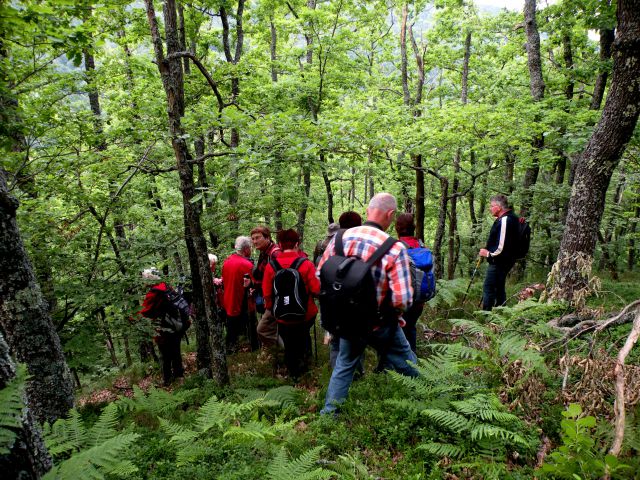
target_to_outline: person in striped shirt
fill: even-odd
[[[396,242],[377,264],[372,267],[372,272],[376,285],[376,295],[381,315],[381,321],[366,338],[355,340],[340,338],[340,351],[329,384],[322,414],[332,414],[346,398],[359,360],[367,345],[371,346],[379,353],[381,366],[409,376],[417,376],[418,372],[409,362],[416,362],[417,358],[411,349],[401,328],[405,324],[401,314],[411,305],[413,294],[411,282],[409,258],[405,246],[400,242]],[[393,222],[397,206],[396,198],[388,193],[379,193],[372,198],[367,209],[367,221],[361,226],[344,231],[343,240],[345,256],[356,256],[365,262],[382,245],[389,236],[385,232]],[[335,238],[326,248],[317,268],[318,276],[322,267],[329,257],[335,254]]]

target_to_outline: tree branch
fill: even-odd
[[[210,74],[204,66],[196,56],[192,52],[184,51],[182,52],[175,52],[168,55],[164,60],[167,61],[176,58],[188,58],[196,65],[203,75],[211,87],[218,102],[219,111],[222,111],[226,106],[218,89],[217,83],[213,79]]]

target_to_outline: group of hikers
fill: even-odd
[[[228,353],[234,352],[242,334],[246,335],[251,350],[263,349],[262,356],[271,357],[278,349],[284,349],[284,362],[290,376],[296,380],[309,370],[312,350],[310,330],[320,312],[320,324],[327,332],[332,370],[322,414],[334,413],[346,398],[355,373],[362,373],[364,353],[368,345],[378,354],[378,370],[394,370],[407,376],[416,376],[416,326],[426,302],[436,292],[431,253],[415,235],[414,216],[410,213],[397,214],[397,200],[390,193],[378,193],[370,199],[364,223],[358,213],[351,211],[343,213],[337,222],[329,225],[326,237],[316,244],[312,259],[302,250],[300,236],[294,228],[277,231],[275,243],[267,226],[256,226],[249,235],[235,238],[234,252],[223,261],[220,278],[216,277],[218,258],[210,253],[209,260],[216,290],[216,303],[226,319],[226,345]],[[162,281],[156,270],[147,269],[142,276],[153,283],[144,300],[140,315],[156,320],[157,330],[156,340],[162,357],[162,368],[165,385],[183,376],[179,342],[190,323],[190,307],[181,294]],[[518,257],[518,243],[522,222],[512,211],[505,195],[495,195],[490,200],[490,212],[495,218],[486,246],[478,251],[489,263],[483,289],[483,308],[487,310],[506,301],[505,285],[506,277]],[[385,233],[395,221],[396,239]],[[251,259],[252,247],[260,253],[255,264]]]

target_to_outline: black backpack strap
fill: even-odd
[[[269,258],[269,263],[272,267],[274,271],[274,273],[276,273],[280,270],[282,270],[282,268],[275,258]]]
[[[334,253],[339,256],[345,256],[344,254],[343,235],[345,231],[345,229],[339,229],[335,236],[334,251]]]
[[[298,270],[304,261],[308,260],[308,259],[302,256],[303,257],[299,257],[291,264],[290,268],[293,269]]]
[[[379,261],[390,249],[397,241],[394,237],[388,237],[385,241],[371,256],[366,263],[370,268]]]

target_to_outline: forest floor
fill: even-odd
[[[143,441],[129,452],[141,478],[183,478],[248,479],[252,478],[447,479],[601,478],[607,471],[611,478],[640,478],[640,370],[637,351],[628,360],[627,433],[620,463],[606,454],[613,435],[614,358],[629,331],[629,325],[621,325],[597,337],[578,338],[545,352],[541,345],[558,334],[549,329],[548,321],[565,313],[567,307],[530,300],[515,303],[523,284],[511,287],[511,306],[485,315],[459,303],[466,282],[446,284],[440,300],[425,310],[423,331],[418,344],[421,376],[416,382],[397,375],[372,373],[376,363],[375,352],[367,351],[365,376],[353,384],[348,399],[337,419],[319,416],[329,378],[328,345],[322,345],[322,330],[316,329],[317,355],[310,372],[294,385],[287,376],[285,368],[259,352],[250,352],[247,345],[228,357],[231,387],[220,387],[196,374],[194,345],[184,345],[185,382],[162,390],[158,368],[148,365],[127,371],[78,398],[82,414],[90,423],[108,403],[130,401],[126,410],[139,412],[123,416],[120,422],[142,435]],[[634,278],[616,282],[605,282],[603,294],[588,307],[604,316],[640,296],[640,287]],[[197,429],[208,419],[216,418],[215,428],[204,434]],[[181,452],[171,445],[180,445],[186,428],[191,439]],[[163,421],[140,415],[144,408],[151,409]],[[217,418],[224,409],[234,410],[225,417]],[[252,404],[258,397],[265,403]],[[162,402],[173,406],[163,410]],[[479,294],[477,284],[471,293]]]

